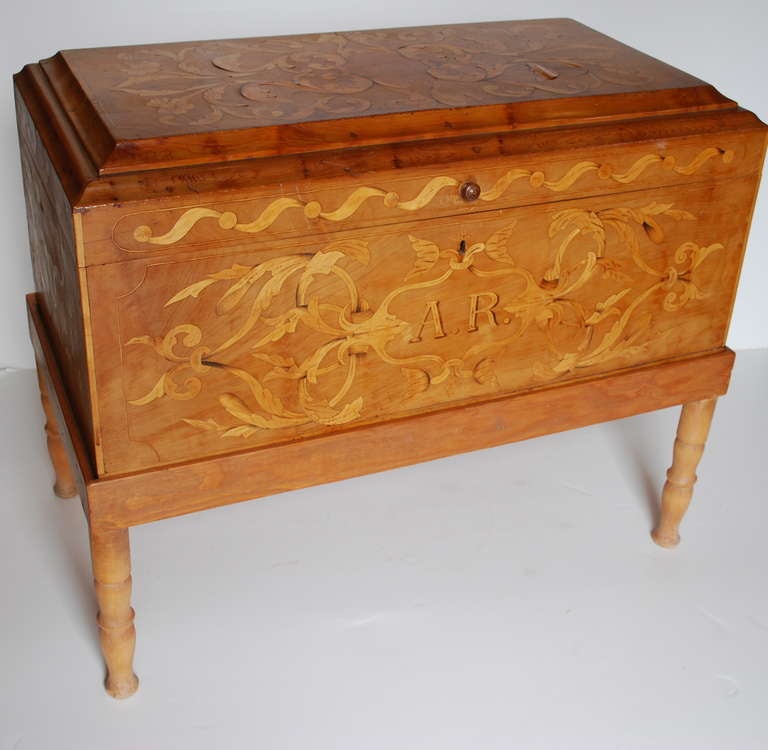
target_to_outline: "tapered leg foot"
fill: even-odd
[[[127,528],[109,531],[91,531],[91,549],[95,586],[99,609],[97,621],[99,626],[101,647],[107,670],[105,685],[106,690],[113,698],[127,698],[138,689],[138,680],[133,671],[133,660],[135,644],[134,611],[131,606],[131,585],[129,535]]]
[[[105,681],[105,688],[107,693],[112,697],[116,699],[124,699],[132,696],[138,690],[139,681],[136,675],[133,673],[127,681],[120,681],[109,678]]]
[[[48,451],[55,471],[54,493],[59,497],[64,499],[76,496],[78,492],[53,409],[48,391],[48,387],[43,376],[41,367],[38,363],[37,371],[40,393],[46,421],[45,428]]]
[[[667,480],[663,489],[659,522],[652,534],[653,540],[662,547],[672,548],[679,544],[680,538],[678,529],[691,501],[694,485],[697,479],[696,470],[704,450],[717,399],[713,398],[689,403],[683,405],[674,446],[672,465],[667,473]]]
[[[73,486],[62,484],[58,481],[56,481],[53,487],[54,494],[61,499],[68,499],[74,497],[78,494],[76,488]]]

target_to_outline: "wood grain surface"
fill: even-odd
[[[293,236],[329,234],[348,227],[373,226],[440,216],[466,215],[513,206],[555,202],[568,197],[620,193],[647,187],[656,188],[751,172],[754,156],[762,144],[759,139],[721,136],[707,143],[701,139],[668,145],[662,149],[642,145],[615,149],[596,149],[582,155],[569,152],[451,163],[441,170],[430,168],[386,171],[370,177],[307,181],[303,186],[281,186],[281,191],[254,191],[249,197],[227,203],[194,204],[162,211],[126,212],[118,219],[115,211],[86,213],[89,232],[89,260],[101,249],[105,259],[123,260],[143,255],[154,257],[207,246],[221,248]],[[462,196],[462,187],[470,182],[478,185],[478,197],[469,201]],[[122,251],[117,255],[103,242],[103,249],[97,245],[99,235],[109,231],[109,240]],[[115,224],[100,230],[98,219],[109,216]]]
[[[593,94],[608,95],[705,86],[701,81],[567,18],[543,21],[501,22],[346,32],[67,51],[60,56],[97,111],[107,115],[110,129],[118,139],[131,140],[165,135],[250,128],[324,120],[525,101],[562,99]]]
[[[132,261],[88,268],[91,307],[102,311],[93,324],[105,475],[284,441],[539,386],[609,370],[714,349],[724,344],[732,296],[741,263],[754,177],[480,213],[468,217],[400,223],[373,230],[352,230],[314,239],[287,241],[254,251],[174,261]]]
[[[456,169],[483,172],[505,165],[539,171],[543,164],[553,169],[560,165],[564,173],[575,161],[603,159],[619,171],[631,164],[613,162],[617,156],[627,160],[650,153],[682,159],[694,157],[698,149],[713,146],[734,151],[734,159],[728,166],[720,162],[719,168],[732,175],[739,170],[758,171],[765,139],[765,127],[754,115],[740,108],[622,121],[621,126],[595,121],[589,127],[575,126],[521,130],[505,127],[491,134],[413,141],[395,141],[363,147],[331,148],[318,152],[278,155],[249,160],[202,165],[175,166],[155,171],[133,172],[90,178],[84,182],[72,202],[88,215],[96,207],[106,210],[116,204],[152,201],[169,207],[186,205],[223,194],[234,199],[265,197],[299,191],[298,197],[326,186],[358,183],[373,177],[400,181],[404,175],[428,175],[436,170]],[[634,183],[635,187],[651,185],[666,174],[664,170],[646,169]],[[529,186],[533,202],[558,198],[540,187]],[[589,191],[595,186],[594,175],[586,175],[571,189]],[[699,174],[715,173],[718,163],[710,160]],[[512,186],[513,193],[523,197],[520,184]],[[462,210],[472,210],[472,205],[464,205]]]
[[[94,414],[87,346],[88,329],[83,317],[83,308],[88,305],[84,274],[77,259],[73,211],[36,127],[35,121],[22,100],[18,97],[17,106],[20,152],[26,202],[27,222],[34,280],[42,312],[81,428],[91,444],[95,442]]]
[[[399,417],[723,346],[766,139],[763,124],[731,103],[700,81],[569,20],[548,22],[513,22],[68,52],[23,71],[16,80],[26,168],[37,288],[76,416],[98,474],[114,474],[260,446]],[[308,142],[297,157],[289,148],[233,165],[218,139],[248,132],[254,144],[265,128],[306,126],[337,96],[369,102],[355,117],[385,129],[387,144],[368,145],[350,130],[341,141]],[[441,106],[482,119],[497,100],[515,114],[497,137],[457,130],[446,140],[434,139],[428,115]],[[122,139],[133,155],[121,168],[136,168],[142,139],[163,140],[168,169],[98,176]],[[188,160],[202,134],[215,146],[217,165],[205,175]],[[422,140],[412,144],[385,116],[407,114]],[[539,106],[542,119],[526,119],[516,105]],[[248,105],[233,110],[231,87]],[[678,110],[682,90],[690,106],[684,115]],[[574,125],[588,109],[589,128]],[[642,107],[622,110],[629,99]]]
[[[203,509],[374,472],[543,435],[675,405],[689,399],[706,399],[726,392],[735,355],[730,350],[722,349],[710,353],[650,366],[621,370],[614,373],[483,403],[449,409],[282,445],[97,481],[90,487],[91,521],[109,528],[139,524]]]
[[[656,543],[663,547],[675,547],[680,543],[679,527],[692,499],[694,486],[697,480],[696,469],[703,453],[714,413],[717,399],[711,398],[683,404],[673,450],[673,463],[667,473],[667,479],[663,488],[659,521],[651,536]]]
[[[45,77],[62,102],[90,160],[102,174],[249,158],[284,153],[305,153],[335,147],[448,137],[456,135],[683,112],[735,108],[735,104],[703,82],[567,18],[543,21],[503,22],[68,51],[42,63],[36,75]]]
[[[580,378],[574,381],[475,404],[470,404],[259,449],[108,478],[95,477],[81,433],[79,433],[42,319],[36,295],[27,295],[31,339],[51,394],[52,403],[92,529],[108,531],[258,497],[524,439],[683,403],[715,397],[726,392],[735,354],[724,348],[698,355],[645,366],[620,369],[606,375]]]

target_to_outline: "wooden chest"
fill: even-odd
[[[766,143],[766,126],[709,85],[570,20],[476,24],[70,51],[27,67],[16,77],[18,121],[36,289],[28,300],[59,494],[80,494],[89,522],[109,691],[118,697],[133,692],[128,526],[173,515],[677,404],[685,404],[655,540],[671,546],[688,502],[716,397],[726,390],[733,356],[724,346]]]

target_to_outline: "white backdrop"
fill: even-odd
[[[103,0],[0,0],[0,72],[5,83],[0,90],[0,224],[3,230],[0,251],[0,366],[33,367],[32,351],[28,343],[23,298],[32,287],[23,198],[17,148],[11,76],[25,64],[69,48],[431,24],[539,17],[572,17],[709,82],[768,122],[768,87],[765,76],[768,60],[765,41],[768,22],[765,0],[695,0],[645,0],[641,2],[598,0],[522,2],[515,0],[389,0],[385,3],[336,0],[289,0],[267,3],[257,0],[141,0],[111,4]],[[764,188],[754,216],[751,237],[728,343],[733,348],[768,347],[768,297],[763,288],[768,275],[768,202]]]

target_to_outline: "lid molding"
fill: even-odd
[[[565,126],[735,108],[736,104],[702,81],[571,20],[555,19],[451,25],[63,51],[40,65],[40,71],[100,176],[186,165],[200,165],[271,156],[468,135]]]

